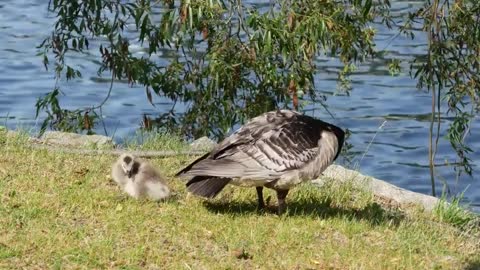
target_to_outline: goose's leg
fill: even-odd
[[[263,187],[256,187],[258,203],[257,210],[263,210],[265,207],[263,196]]]
[[[276,190],[277,194],[278,206],[278,213],[279,215],[283,214],[286,208],[286,204],[285,200],[287,195],[289,191],[290,190]]]

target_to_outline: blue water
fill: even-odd
[[[337,75],[341,65],[336,58],[318,57],[317,62],[318,70],[315,80],[318,90],[328,96],[329,110],[335,115],[334,120],[317,104],[307,105],[307,113],[352,130],[352,135],[349,142],[355,147],[351,150],[357,154],[350,166],[358,166],[360,171],[404,188],[427,194],[431,193],[428,163],[428,137],[431,94],[416,89],[416,81],[408,77],[408,63],[402,63],[402,73],[398,76],[391,76],[385,66],[392,57],[409,61],[413,56],[425,53],[426,41],[422,33],[417,33],[417,39],[413,41],[401,36],[394,38],[397,33],[375,24],[379,32],[376,42],[378,48],[389,52],[384,56],[359,66],[352,78],[352,91],[350,96],[337,94]],[[38,129],[44,114],[36,121],[34,104],[38,97],[50,91],[55,84],[52,72],[45,71],[36,47],[49,34],[55,20],[47,11],[47,0],[2,0],[0,6],[0,123],[12,128]],[[123,82],[115,82],[111,98],[104,107],[103,113],[108,133],[119,141],[133,134],[140,124],[142,113],[159,114],[172,107],[170,100],[154,96],[155,107],[150,105],[145,96],[144,88],[140,86],[130,86]],[[108,74],[102,79],[96,74],[98,58],[98,40],[91,43],[91,55],[69,57],[69,63],[82,70],[83,78],[70,82],[59,82],[66,96],[61,98],[61,104],[67,108],[88,107],[101,101],[107,94],[109,85]],[[463,175],[458,180],[450,167],[437,167],[437,189],[441,190],[443,182],[447,183],[451,194],[465,193],[465,200],[480,210],[480,180]],[[446,140],[440,140],[436,163],[455,162],[455,156]],[[423,1],[393,1],[394,17],[401,19],[407,11],[419,5]],[[473,150],[480,148],[480,137],[476,134],[480,129],[480,122],[477,117],[473,122],[468,142]],[[163,51],[154,56],[157,61],[168,62],[170,51]],[[480,152],[470,155],[478,171],[480,168]],[[138,56],[143,54],[143,50],[132,42],[132,48]],[[444,119],[442,135],[446,132],[448,120]],[[182,106],[176,105],[181,112]],[[103,128],[99,128],[99,132],[103,133]]]

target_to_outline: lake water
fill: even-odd
[[[352,151],[358,154],[354,160],[361,172],[411,190],[427,194],[431,193],[428,163],[428,138],[431,97],[429,93],[417,90],[415,81],[408,76],[408,66],[405,62],[400,76],[391,76],[385,66],[392,57],[407,60],[426,51],[426,40],[420,32],[414,41],[401,36],[394,38],[396,33],[378,25],[377,47],[389,51],[385,56],[359,66],[353,77],[351,96],[334,95],[340,63],[335,58],[317,57],[318,72],[315,78],[317,89],[328,96],[329,110],[335,115],[334,120],[317,104],[307,106],[307,113],[351,130],[352,134],[350,142],[354,146]],[[0,5],[0,124],[13,128],[39,129],[42,118],[36,120],[34,105],[38,97],[50,91],[55,83],[52,72],[46,72],[35,48],[52,30],[54,19],[47,11],[47,0],[2,0]],[[103,109],[108,134],[114,134],[117,141],[132,135],[140,125],[142,113],[159,114],[170,108],[170,101],[159,97],[154,97],[156,107],[152,107],[146,99],[144,89],[138,86],[131,87],[122,82],[116,82],[110,99]],[[100,102],[107,93],[109,85],[108,75],[100,79],[96,73],[98,66],[98,52],[94,49],[89,56],[74,56],[69,59],[69,63],[78,67],[83,72],[83,78],[69,83],[60,82],[66,96],[61,98],[62,105],[68,108],[87,107]],[[465,191],[465,200],[471,203],[476,211],[480,211],[480,181],[474,177],[463,176],[457,179],[452,169],[447,167],[437,167],[437,190],[442,188],[442,181],[447,183],[451,195]],[[399,21],[407,11],[420,5],[423,1],[392,1],[394,15]],[[455,156],[447,141],[441,139],[436,163],[455,162]],[[468,142],[473,150],[480,148],[480,122],[477,117],[473,122]],[[167,62],[170,52],[165,51],[154,56],[159,61]],[[480,152],[470,155],[478,171],[480,168]],[[442,133],[444,135],[449,119],[445,115]],[[95,48],[98,42],[92,42],[91,47]],[[142,50],[138,48],[137,53],[142,54]],[[103,128],[99,128],[99,133],[103,133]],[[265,1],[252,1],[257,3]]]

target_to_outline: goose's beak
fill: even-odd
[[[132,170],[128,170],[127,172],[128,178],[131,178],[133,174]]]

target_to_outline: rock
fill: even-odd
[[[114,144],[111,138],[106,136],[98,135],[85,135],[73,133],[69,133],[56,131],[46,131],[39,139],[44,143],[53,145],[75,147],[83,147],[94,146],[98,147],[113,146]]]
[[[205,136],[206,137],[202,137],[194,141],[190,144],[191,148],[191,150],[199,151],[203,150],[208,151],[212,150],[216,145],[216,143],[212,140]]]
[[[26,132],[22,131],[17,131],[9,130],[4,127],[5,128],[0,127],[0,132],[5,134],[6,137],[11,139],[12,138],[18,138],[23,137],[27,138],[28,134]],[[28,141],[29,141],[33,138],[28,137]]]
[[[19,132],[5,129],[1,129],[0,127],[0,132],[4,133],[5,135],[6,133],[6,137],[10,137],[10,138],[14,137],[18,137],[20,134]]]
[[[326,181],[333,179],[342,182],[352,180],[360,187],[362,187],[371,192],[376,196],[390,201],[401,206],[408,206],[417,205],[422,207],[426,211],[431,212],[440,201],[438,198],[431,196],[407,190],[393,185],[381,180],[368,176],[363,175],[357,171],[352,170],[336,165],[330,165],[323,173],[323,177],[312,181],[314,183],[321,186]]]

